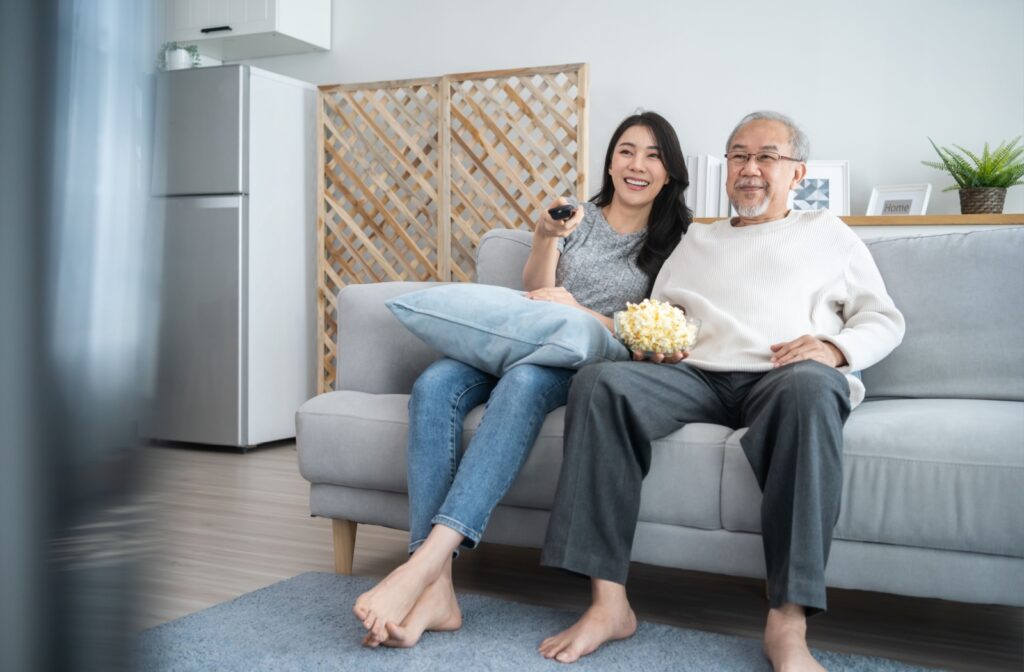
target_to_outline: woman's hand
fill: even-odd
[[[584,310],[586,310],[574,297],[570,292],[563,287],[545,287],[525,293],[527,297],[534,300],[554,302]]]
[[[533,300],[553,302],[576,308],[590,314],[600,321],[610,332],[614,333],[614,324],[612,318],[601,314],[580,304],[570,292],[563,287],[543,287],[526,293],[527,297]]]
[[[552,218],[546,209],[542,211],[541,216],[535,227],[529,255],[523,269],[523,287],[528,290],[538,290],[551,287],[556,284],[556,269],[560,254],[558,247],[558,239],[568,236],[582,221],[584,214],[583,207],[577,207],[573,216],[566,220],[557,221]],[[550,204],[549,208],[570,204],[566,198],[558,198]]]
[[[554,201],[547,208],[542,211],[541,217],[536,226],[536,233],[547,238],[563,238],[569,235],[581,222],[584,216],[584,208],[578,205],[575,212],[571,218],[564,220],[553,220],[547,210],[562,205],[566,205],[570,203],[566,198],[560,197]]]

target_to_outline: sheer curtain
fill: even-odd
[[[3,4],[0,16],[0,62],[2,69],[2,187],[3,237],[0,261],[3,332],[0,413],[5,444],[0,451],[0,520],[3,526],[0,578],[0,669],[124,669],[130,666],[128,638],[131,629],[132,583],[144,551],[143,512],[133,487],[139,468],[135,429],[139,392],[152,357],[154,252],[147,215],[153,71],[156,49],[153,2],[133,0],[38,0]]]

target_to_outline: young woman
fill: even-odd
[[[472,549],[479,541],[492,511],[514,481],[533,446],[546,414],[565,403],[573,370],[520,364],[499,379],[453,359],[441,359],[427,368],[414,385],[409,405],[408,474],[410,509],[410,559],[357,599],[353,610],[368,631],[362,643],[369,646],[413,647],[424,631],[455,630],[462,624],[452,581],[451,562],[460,545]],[[612,330],[612,312],[647,297],[660,267],[687,229],[692,217],[683,200],[688,177],[676,133],[665,119],[652,111],[627,117],[614,132],[606,152],[602,190],[567,220],[555,221],[545,211],[534,232],[532,248],[523,273],[524,285],[533,299],[567,304],[593,314]],[[463,419],[471,409],[484,402],[488,404],[478,430],[461,457]]]

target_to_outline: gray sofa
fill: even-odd
[[[1024,605],[1024,425],[1024,228],[872,240],[869,245],[893,298],[907,319],[905,342],[885,360],[862,373],[869,397],[850,416],[845,431],[843,500],[827,574],[829,586],[974,602]],[[408,393],[419,372],[439,355],[405,330],[382,305],[387,298],[422,287],[423,283],[399,282],[345,287],[339,294],[338,389],[307,401],[296,414],[301,475],[311,482],[311,512],[334,520],[336,570],[350,573],[357,522],[407,530],[405,443]],[[655,443],[652,467],[644,485],[633,559],[643,563],[749,577],[764,577],[759,515],[760,493],[738,441],[745,430],[694,423]],[[560,466],[564,408],[550,414],[523,471],[491,519],[484,540],[536,548],[542,544]],[[478,282],[518,287],[529,244],[529,233],[501,230],[487,233],[478,249]],[[466,441],[480,420],[482,407],[467,418]]]

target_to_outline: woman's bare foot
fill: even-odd
[[[825,668],[816,661],[811,654],[806,641],[806,619],[803,607],[795,604],[786,604],[779,608],[770,610],[765,631],[763,649],[776,672],[825,672]]]
[[[415,603],[435,577],[431,576],[430,568],[410,560],[394,570],[371,590],[360,595],[353,608],[354,613],[368,631],[364,644],[375,646],[387,637],[386,623],[401,623],[407,616]]]
[[[400,625],[390,623],[386,625],[388,636],[380,645],[397,648],[409,648],[416,645],[425,631],[451,631],[458,630],[462,623],[461,613],[453,587],[450,574],[443,572],[441,577],[427,588],[413,607],[404,622]],[[364,640],[365,645],[370,645]]]
[[[593,652],[606,642],[628,638],[635,633],[637,625],[635,615],[629,605],[623,585],[593,578],[593,598],[592,605],[575,624],[566,630],[543,641],[538,650],[544,657],[565,663],[571,663]]]
[[[437,524],[432,530],[425,543],[421,545],[408,561],[394,570],[372,589],[360,595],[353,607],[353,612],[369,632],[364,641],[365,645],[374,647],[385,641],[389,636],[387,624],[395,625],[403,623],[428,586],[436,582],[446,569],[450,578],[451,554],[463,537],[449,528]]]

